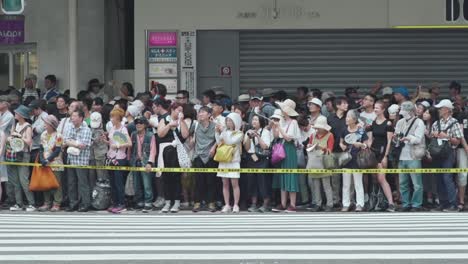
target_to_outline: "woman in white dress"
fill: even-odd
[[[235,145],[235,149],[232,161],[230,162],[219,162],[219,168],[226,169],[240,169],[241,153],[241,145],[243,137],[243,133],[241,132],[242,120],[240,115],[236,113],[230,113],[225,120],[225,131],[222,125],[217,125],[215,135],[217,144],[222,144]],[[227,213],[231,211],[230,200],[230,183],[232,184],[234,199],[234,204],[231,210],[235,213],[239,213],[239,208],[238,204],[240,196],[239,182],[240,174],[239,172],[218,172],[217,176],[222,178],[223,186],[223,193],[225,204],[221,212],[223,213]]]

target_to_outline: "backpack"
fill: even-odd
[[[442,144],[439,144],[439,142],[437,138],[431,138],[428,146],[428,150],[432,158],[439,158],[446,157],[448,156],[450,151],[451,151],[451,147],[448,141],[444,140],[443,139]],[[438,121],[438,131],[439,133],[443,132],[447,132],[450,128],[458,122],[452,122],[446,129],[442,131],[440,121]]]
[[[111,196],[110,185],[108,181],[104,180],[105,181],[100,181],[95,184],[97,185],[93,188],[92,197],[92,201],[91,203],[92,207],[98,210],[104,210],[108,208],[110,206],[111,202]]]

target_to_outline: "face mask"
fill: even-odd
[[[402,115],[404,119],[410,119],[411,117],[411,116],[408,112],[404,112],[400,115]]]

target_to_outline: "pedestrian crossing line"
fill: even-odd
[[[113,238],[105,239],[98,238],[78,239],[59,239],[55,238],[51,239],[42,239],[40,238],[32,240],[28,239],[22,239],[0,240],[0,245],[17,244],[23,245],[32,244],[178,244],[182,243],[201,244],[219,244],[228,243],[232,244],[257,243],[263,244],[286,243],[292,243],[296,244],[307,243],[389,243],[419,243],[423,242],[428,243],[450,242],[451,243],[468,242],[468,237],[430,237],[420,238],[402,237],[394,238],[396,237],[387,238],[389,237],[373,238],[366,237],[352,238],[322,238],[281,238],[280,243],[276,240],[261,238],[251,238],[247,241],[243,238],[231,238],[189,239],[184,238],[184,240],[178,239],[163,238],[161,239],[148,239],[144,238],[134,239],[125,239],[121,238],[117,239]]]
[[[333,245],[333,248],[328,245],[210,245],[209,248],[204,245],[180,245],[176,247],[172,246],[158,245],[157,247],[153,246],[145,246],[141,245],[137,246],[128,245],[122,246],[113,245],[111,246],[80,246],[4,246],[0,248],[0,252],[25,252],[62,251],[72,252],[79,251],[115,251],[119,252],[124,251],[154,251],[158,252],[173,251],[195,251],[199,252],[208,251],[212,252],[219,251],[278,251],[276,250],[290,251],[352,251],[365,249],[367,251],[389,250],[400,251],[431,251],[435,250],[442,251],[468,250],[468,244],[446,245],[427,245],[423,244],[413,245],[375,245],[369,244],[367,245]]]
[[[221,215],[197,217],[186,216],[104,215],[97,216],[81,215],[60,215],[46,214],[36,219],[35,214],[0,214],[0,262],[10,263],[16,261],[32,263],[57,261],[61,263],[90,261],[90,263],[134,262],[141,260],[147,263],[175,261],[186,263],[222,263],[228,260],[270,260],[287,262],[291,260],[307,262],[318,260],[330,261],[371,260],[375,262],[381,260],[420,260],[443,261],[468,260],[468,214],[393,214],[376,216],[368,214],[357,214],[353,215],[335,214],[323,217],[313,214],[289,215]]]
[[[365,253],[343,254],[292,254],[288,253],[274,254],[269,254],[265,253],[259,254],[214,254],[210,253],[206,254],[176,254],[172,253],[168,254],[161,253],[155,254],[145,254],[140,254],[59,254],[55,254],[17,255],[3,255],[1,261],[77,261],[128,260],[134,261],[139,260],[240,260],[317,260],[364,260],[368,259],[395,260],[411,259],[434,260],[445,260],[468,259],[468,253],[458,253],[442,255],[438,253],[423,253],[419,254],[411,253],[405,254],[401,253],[397,254],[369,254]]]
[[[393,233],[374,231],[376,232],[365,231],[356,232],[354,231],[350,232],[316,231],[312,232],[294,231],[285,230],[284,232],[234,232],[228,236],[231,237],[282,237],[309,237],[307,236],[316,237],[324,236],[343,237],[370,236],[389,236],[393,237],[404,236],[456,236],[468,236],[468,232],[464,231],[449,234],[445,231],[414,231],[392,232]],[[175,233],[155,234],[127,232],[128,233],[120,233],[116,230],[115,232],[103,233],[90,232],[86,233],[33,233],[29,232],[25,233],[16,233],[0,234],[0,238],[27,238],[38,237],[42,238],[61,237],[67,238],[92,237],[144,237],[153,237],[157,238],[168,237],[214,237],[227,237],[226,233],[231,230],[227,230],[224,232],[218,232],[180,233]]]

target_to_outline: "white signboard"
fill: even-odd
[[[171,77],[173,78],[177,77],[177,64],[175,63],[150,63],[149,66],[149,77],[151,78],[158,77],[162,77],[166,78],[167,77]]]
[[[189,92],[191,99],[196,97],[196,49],[196,31],[182,31],[179,36],[180,42],[180,60],[181,72],[180,76],[181,80],[180,90],[186,90]]]

